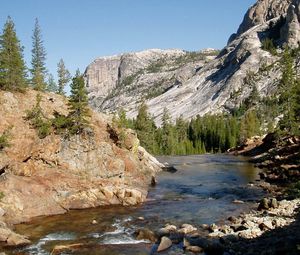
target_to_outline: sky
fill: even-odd
[[[1,0],[0,15],[1,32],[8,15],[12,17],[15,24],[18,37],[24,47],[24,56],[28,67],[30,67],[32,42],[32,33],[36,17],[41,27],[44,44],[47,54],[46,64],[49,71],[56,77],[57,64],[62,57],[73,75],[78,67],[82,73],[90,62],[98,57],[153,48],[169,49],[176,48],[192,51],[208,48],[220,49],[225,46],[230,35],[237,30],[248,8],[257,1],[253,0],[129,0]]]

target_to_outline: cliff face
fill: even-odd
[[[39,139],[36,132],[24,118],[26,114],[26,110],[30,110],[35,105],[36,91],[28,91],[24,94],[13,93],[0,91],[0,135],[7,129],[9,133],[9,146],[0,151],[0,191],[1,195],[0,204],[0,241],[7,241],[8,237],[4,235],[1,221],[8,223],[16,223],[26,221],[35,216],[56,214],[63,213],[70,209],[88,208],[97,206],[114,204],[133,205],[145,201],[151,179],[160,168],[160,164],[139,145],[139,141],[131,130],[125,130],[125,137],[120,144],[118,137],[118,130],[111,127],[111,122],[106,116],[92,112],[91,125],[94,135],[73,136],[67,139],[55,134],[50,135],[43,139]],[[63,97],[51,93],[42,95],[41,106],[47,118],[51,118],[55,110],[63,114],[67,114],[68,110]]]
[[[291,4],[289,6],[287,12],[285,25],[282,27],[281,32],[282,41],[287,43],[289,45],[294,48],[298,47],[300,43],[300,0],[293,0]]]
[[[292,47],[298,47],[300,40],[299,22],[300,18],[300,0],[260,0],[249,9],[236,34],[232,35],[227,46],[214,58],[215,51],[206,52],[198,53],[198,57],[193,57],[182,51],[170,51],[166,53],[157,50],[138,53],[126,54],[121,56],[97,59],[86,69],[86,80],[89,91],[90,103],[96,110],[112,112],[120,107],[124,107],[130,117],[136,116],[138,104],[143,100],[148,104],[150,112],[155,118],[159,125],[164,107],[169,110],[173,119],[181,115],[186,119],[192,118],[199,114],[224,112],[236,107],[243,100],[248,97],[253,87],[250,80],[255,75],[256,84],[261,97],[271,94],[275,91],[281,73],[277,62],[279,58],[262,49],[262,43],[267,38],[272,39],[278,47],[287,44]],[[180,67],[173,63],[181,63]]]
[[[259,25],[263,24],[275,18],[277,18],[283,15],[285,16],[290,5],[292,1],[293,0],[258,0],[257,3],[250,7],[245,15],[243,20],[238,29],[237,33],[233,34],[229,40],[229,42],[236,38],[253,27]]]
[[[112,112],[122,107],[134,114],[139,104],[144,100],[150,100],[158,96],[175,87],[180,87],[200,69],[215,57],[218,52],[214,50],[208,50],[200,52],[187,52],[180,50],[158,50],[154,49],[135,53],[129,53],[116,56],[99,58],[88,66],[85,73],[87,87],[91,106],[99,111]]]

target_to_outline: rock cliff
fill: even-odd
[[[140,52],[130,53],[109,57],[98,58],[91,64],[87,68],[85,72],[86,82],[89,94],[90,103],[92,107],[100,111],[109,112],[113,112],[122,107],[134,114],[139,104],[144,100],[148,101],[155,98],[173,88],[183,86],[185,82],[196,74],[205,64],[214,59],[218,51],[211,49],[198,52],[188,52],[180,50],[163,50],[153,49]]]
[[[138,104],[144,100],[149,107],[150,112],[154,117],[159,125],[164,107],[169,110],[173,120],[181,115],[186,119],[192,118],[199,114],[224,112],[233,109],[248,97],[253,88],[251,80],[255,77],[257,89],[262,97],[274,93],[281,73],[278,63],[279,57],[273,55],[262,47],[264,40],[271,39],[278,48],[283,47],[286,43],[291,47],[297,47],[300,41],[299,26],[300,0],[260,0],[248,10],[236,34],[231,36],[227,46],[215,57],[216,51],[206,51],[197,53],[198,58],[183,51],[170,51],[166,54],[158,50],[127,54],[115,57],[96,59],[85,71],[91,106],[100,111],[112,112],[121,107],[126,109],[130,118],[136,116]],[[182,63],[178,66],[174,63]]]
[[[292,0],[258,0],[256,4],[255,4],[250,8],[248,10],[244,17],[244,18],[241,24],[238,29],[237,33],[233,34],[229,40],[230,42],[234,39],[250,29],[251,28],[255,26],[263,24],[275,18],[277,18],[281,16],[282,15],[286,15],[288,8],[291,3]]]
[[[148,188],[154,175],[160,168],[160,164],[140,146],[135,134],[130,130],[126,130],[120,143],[118,130],[113,127],[108,117],[98,113],[92,112],[91,123],[93,134],[89,135],[74,136],[70,138],[64,138],[58,135],[52,134],[43,139],[38,138],[36,130],[31,127],[28,121],[24,119],[27,110],[33,109],[37,92],[28,90],[25,94],[0,91],[0,135],[7,129],[9,146],[0,151],[0,241],[5,241],[9,244],[17,244],[18,240],[14,242],[10,241],[9,237],[12,233],[3,222],[10,224],[20,223],[37,216],[64,213],[71,209],[80,209],[112,204],[133,205],[145,201]],[[51,118],[55,110],[66,115],[68,111],[64,97],[51,93],[44,93],[42,97],[41,106],[46,117]]]

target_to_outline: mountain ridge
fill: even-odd
[[[161,122],[162,113],[164,108],[168,109],[173,120],[181,116],[185,119],[191,119],[197,115],[212,114],[229,111],[239,106],[249,95],[253,88],[245,83],[251,74],[258,74],[263,67],[270,66],[269,75],[262,74],[258,78],[258,91],[263,97],[270,94],[269,92],[275,90],[277,81],[281,73],[276,63],[280,59],[275,55],[270,53],[263,45],[267,39],[272,41],[279,51],[284,45],[288,45],[292,48],[297,48],[300,41],[300,22],[300,0],[295,0],[260,0],[250,7],[236,33],[230,37],[228,44],[219,53],[197,62],[192,59],[188,60],[167,75],[165,71],[170,63],[162,63],[160,69],[145,74],[127,75],[128,80],[134,85],[130,91],[130,97],[126,93],[125,87],[122,82],[126,77],[126,65],[118,69],[125,72],[117,78],[115,87],[110,89],[119,93],[111,94],[104,92],[107,85],[103,77],[108,74],[98,76],[99,84],[91,82],[89,70],[91,65],[87,68],[86,75],[88,89],[90,93],[90,102],[93,108],[99,111],[114,112],[121,108],[125,109],[129,117],[134,118],[137,113],[138,104],[145,101],[157,124]],[[129,59],[124,55],[123,63],[137,67],[135,60]],[[104,104],[93,95],[101,92],[105,102]],[[232,95],[238,93],[240,97],[232,99]],[[100,67],[92,64],[95,71]],[[153,97],[148,96],[149,91],[152,91]],[[177,77],[184,77],[180,81]],[[143,86],[147,88],[142,90]]]

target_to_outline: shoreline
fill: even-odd
[[[300,250],[300,198],[292,199],[285,194],[286,187],[299,177],[299,164],[294,163],[297,159],[299,153],[300,141],[299,137],[287,137],[281,140],[277,145],[274,141],[274,137],[271,133],[262,139],[255,138],[244,146],[228,152],[229,155],[244,156],[249,157],[249,161],[262,170],[260,176],[260,181],[250,184],[267,191],[267,196],[257,203],[257,209],[242,213],[236,217],[231,217],[223,220],[224,224],[220,224],[202,225],[202,229],[198,229],[188,223],[178,227],[173,225],[166,225],[153,235],[158,237],[159,242],[154,245],[154,250],[160,250],[163,246],[163,250],[175,250],[176,254],[186,254],[186,251],[196,254],[200,254],[204,251],[208,255],[228,254],[232,255],[275,254],[299,254]],[[282,140],[285,142],[281,145]],[[178,246],[179,243],[183,244]]]
[[[261,250],[257,253],[251,249],[251,245],[248,243],[258,242],[257,246],[267,244],[259,239],[269,238],[268,237],[272,231],[277,231],[283,228],[298,226],[297,218],[297,209],[300,205],[300,199],[291,200],[291,201],[284,200],[282,195],[283,187],[271,184],[260,177],[260,181],[248,184],[268,191],[267,197],[270,198],[266,204],[270,204],[269,208],[264,208],[260,211],[251,209],[249,212],[242,212],[240,215],[231,217],[227,219],[221,220],[222,224],[203,225],[198,229],[188,223],[181,226],[167,225],[163,227],[155,233],[149,229],[140,229],[136,235],[137,239],[148,239],[152,241],[152,245],[151,254],[156,254],[155,251],[161,244],[157,241],[167,238],[171,241],[171,248],[165,251],[176,252],[182,252],[177,254],[184,254],[188,251],[198,254],[203,250],[208,254],[222,254],[226,252],[225,254],[262,254]],[[209,253],[210,249],[215,250],[219,250],[219,253]],[[271,249],[277,246],[269,245]],[[278,200],[272,200],[275,196]],[[68,245],[64,249],[69,250]],[[240,253],[242,249],[246,249],[242,253]],[[274,253],[265,253],[269,255]]]

